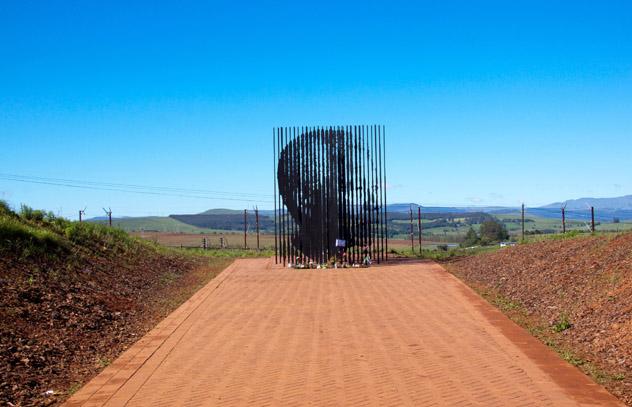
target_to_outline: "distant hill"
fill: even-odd
[[[236,215],[243,214],[243,210],[236,210],[230,209],[219,208],[215,209],[210,209],[203,212],[198,215]]]
[[[481,212],[490,213],[494,211],[510,209],[506,207],[495,206],[475,207],[477,206],[467,207],[451,207],[429,206],[425,206],[414,203],[396,203],[387,205],[387,210],[389,213],[408,212],[412,206],[413,211],[417,211],[417,207],[421,206],[424,213],[460,213]]]
[[[171,215],[168,217],[182,223],[194,226],[200,228],[220,230],[243,230],[244,224],[244,220],[243,211],[235,211],[230,213],[218,214],[206,214],[210,211],[205,212],[207,213],[188,215],[184,214],[180,215]],[[269,232],[274,231],[274,219],[270,217],[259,215],[259,225],[260,231],[264,231]],[[248,229],[253,232],[256,228],[255,217],[253,213],[249,211],[248,218]]]
[[[554,203],[542,207],[545,208],[553,208],[558,209],[565,205],[567,210],[584,210],[592,206],[597,210],[601,209],[616,210],[632,210],[632,195],[610,198],[583,198]]]

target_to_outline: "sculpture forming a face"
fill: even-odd
[[[278,163],[277,176],[280,194],[286,207],[296,226],[290,238],[293,246],[308,258],[317,259],[324,253],[335,253],[335,239],[345,239],[348,247],[354,246],[359,235],[369,233],[368,224],[375,223],[378,212],[377,191],[377,165],[373,165],[369,141],[357,133],[347,133],[340,129],[305,131],[289,141],[280,152]]]

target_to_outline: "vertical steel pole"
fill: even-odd
[[[357,246],[358,242],[357,227],[357,187],[356,176],[357,162],[355,156],[356,147],[355,136],[356,125],[351,125],[349,131],[349,141],[350,173],[351,217],[350,233],[352,237],[351,255],[352,263],[357,263]]]
[[[378,210],[379,210],[377,195],[378,191],[377,180],[377,166],[376,143],[376,136],[377,130],[375,125],[372,125],[371,140],[371,158],[372,180],[371,184],[372,204],[371,208],[373,220],[372,225],[372,234],[374,242],[374,255],[378,263],[380,262],[379,251],[380,253],[380,243],[378,230],[379,224]]]
[[[345,230],[345,214],[346,216],[344,193],[345,193],[344,166],[344,131],[342,126],[338,126],[337,129],[336,145],[337,165],[337,174],[336,178],[337,182],[337,190],[338,224],[338,229],[336,238],[345,240],[344,232]],[[339,252],[338,248],[336,248],[336,254]]]
[[[368,228],[369,246],[371,259],[374,259],[375,244],[373,234],[373,223],[374,219],[373,212],[373,164],[372,155],[373,153],[371,139],[372,141],[372,126],[367,126],[366,137],[367,135],[367,168],[368,172],[367,179],[368,207]]]
[[[327,223],[327,239],[328,259],[331,259],[332,255],[331,249],[332,245],[332,234],[334,231],[335,225],[334,218],[336,215],[333,205],[336,198],[334,189],[335,177],[334,173],[335,165],[334,151],[335,135],[335,128],[329,127],[327,142],[327,159],[328,169],[327,173],[328,179],[328,195],[327,206],[328,210]]]
[[[372,256],[372,244],[370,232],[371,217],[370,204],[370,177],[369,142],[368,144],[370,127],[366,125],[363,125],[363,143],[364,147],[363,152],[364,168],[363,172],[365,197],[364,202],[364,212],[366,221],[365,226],[365,235],[369,256]]]
[[[561,209],[562,213],[562,227],[563,233],[566,233],[566,227],[565,212],[565,208],[563,208]]]
[[[295,137],[295,127],[290,127],[291,163],[291,179],[290,177],[292,195],[291,193],[291,201],[293,204],[297,202],[297,192],[298,192],[296,187],[298,183],[297,175],[296,162],[297,155]],[[292,225],[291,243],[292,253],[292,262],[294,265],[297,261],[296,235],[296,217],[295,219],[296,211],[293,215],[290,211],[290,217],[292,221],[291,225]]]
[[[371,241],[368,235],[369,217],[367,209],[368,193],[367,178],[366,174],[367,166],[366,157],[367,153],[366,136],[366,126],[362,125],[362,171],[362,236],[364,236],[364,245],[370,254],[371,248]]]
[[[293,203],[298,203],[298,189],[297,187],[300,179],[298,174],[297,163],[298,153],[296,139],[296,127],[292,127],[290,130],[290,135],[291,139],[290,144],[292,147],[292,172],[291,170],[292,199]],[[291,237],[292,257],[293,263],[297,263],[298,253],[296,242],[297,229],[296,208],[294,215],[290,214],[292,221],[292,233]]]
[[[323,130],[318,126],[316,130],[316,164],[317,168],[316,175],[316,181],[318,185],[319,192],[318,199],[318,212],[319,220],[318,224],[319,236],[318,249],[319,261],[322,265],[325,261],[324,246],[324,189],[323,166]]]
[[[347,244],[347,253],[350,264],[355,262],[355,236],[354,227],[355,223],[354,194],[355,190],[354,177],[354,169],[353,150],[354,146],[353,141],[353,126],[349,125],[347,128],[346,141],[347,139],[347,165],[348,209],[349,213],[348,228],[348,236],[349,240]]]
[[[302,126],[298,128],[298,141],[300,146],[299,169],[300,176],[299,195],[299,207],[300,209],[298,235],[299,241],[299,249],[302,263],[306,264],[305,251],[305,245],[303,233],[304,227],[306,206],[305,205],[305,188],[307,173],[306,175],[305,158],[306,153],[305,148],[305,138],[304,136],[305,128]]]
[[[351,181],[351,167],[350,154],[351,150],[350,143],[350,139],[349,135],[351,126],[347,125],[346,124],[344,132],[344,149],[345,171],[345,207],[346,217],[345,236],[346,242],[345,251],[347,254],[347,262],[350,262],[350,253],[352,237],[351,226],[352,222],[351,213],[352,210],[351,205],[352,186]]]
[[[277,164],[276,151],[276,131],[273,127],[273,135],[272,139],[273,143],[273,169],[274,179],[273,177],[274,185],[274,193],[273,197],[274,201],[274,234],[275,242],[274,240],[275,247],[274,245],[275,253],[275,264],[278,264],[278,246],[277,242],[278,238],[277,229],[277,192],[276,183],[277,185],[276,176],[276,172],[277,172],[276,168]]]
[[[378,144],[377,149],[378,153],[379,181],[379,191],[380,221],[380,230],[381,250],[381,254],[382,260],[385,260],[384,232],[384,209],[385,211],[384,202],[384,187],[382,175],[382,152],[381,131],[381,127],[377,125],[377,129],[378,133],[377,136]]]
[[[296,223],[297,227],[296,232],[298,256],[300,257],[302,263],[304,263],[303,242],[301,234],[302,227],[304,206],[303,199],[303,185],[305,177],[304,176],[303,165],[304,161],[303,158],[304,156],[303,143],[301,135],[301,127],[297,127],[296,132],[295,143],[298,143],[297,154],[297,171],[298,181],[297,196],[298,212],[297,214],[298,218]]]
[[[282,244],[283,256],[283,261],[285,267],[288,262],[287,228],[286,206],[285,201],[286,197],[281,196],[281,214],[282,234],[283,246]],[[283,127],[280,129],[281,133],[280,140],[282,153],[281,158],[285,158],[283,161],[283,171],[284,175],[283,180],[284,186],[284,190],[287,191],[288,182],[287,178],[288,172],[288,152],[286,144],[286,128]]]
[[[364,184],[364,144],[362,139],[364,135],[364,125],[359,125],[358,130],[358,190],[360,193],[359,208],[358,206],[359,215],[360,229],[358,233],[360,234],[360,261],[364,261],[364,251],[366,247],[366,236],[364,233],[365,222],[364,213],[366,207],[365,203]]]
[[[318,130],[318,140],[317,138],[318,146],[318,176],[320,187],[320,207],[319,209],[320,215],[320,263],[326,263],[325,242],[325,207],[326,203],[325,198],[326,187],[325,185],[326,181],[324,175],[325,174],[324,167],[324,134],[325,130],[319,127]]]
[[[310,181],[312,193],[310,200],[310,213],[312,218],[312,222],[309,233],[310,233],[310,239],[312,246],[312,259],[314,262],[318,262],[318,252],[315,250],[319,247],[316,242],[316,233],[317,233],[315,220],[317,219],[318,214],[316,198],[316,192],[318,189],[318,184],[316,181],[316,150],[315,146],[316,136],[316,131],[314,127],[310,127],[309,133],[310,175]]]
[[[377,125],[372,125],[372,149],[373,153],[372,157],[373,179],[372,187],[373,197],[373,204],[372,208],[374,212],[374,239],[376,243],[376,259],[379,264],[382,260],[381,255],[382,250],[381,245],[380,232],[381,220],[380,216],[379,183],[379,172],[378,167],[379,163],[378,159],[377,140]]]
[[[387,189],[386,164],[386,155],[385,128],[386,127],[382,126],[382,152],[384,159],[383,158],[384,181],[383,187],[384,189],[384,218],[385,236],[386,242],[385,246],[386,252],[386,260],[388,260],[388,212]]]
[[[309,260],[314,261],[313,238],[311,237],[314,223],[313,222],[314,218],[313,209],[313,199],[315,190],[312,176],[313,166],[312,143],[312,132],[311,127],[305,127],[306,153],[306,164],[307,182],[306,186],[307,190],[306,205],[306,215],[309,222],[307,228],[304,232],[304,235],[309,243],[307,249]]]
[[[596,229],[595,228],[595,215],[594,206],[591,206],[591,232],[594,233],[595,233]]]
[[[288,226],[286,231],[287,235],[288,261],[289,263],[294,264],[293,246],[292,242],[293,230],[293,217],[290,208],[293,195],[293,156],[292,133],[291,127],[286,127],[286,140],[285,144],[287,151],[287,179],[288,191],[289,191],[286,204],[286,221]]]
[[[355,153],[356,157],[356,192],[357,196],[356,203],[356,235],[358,240],[357,249],[357,260],[359,264],[362,260],[361,256],[364,248],[364,243],[362,229],[362,198],[361,165],[361,161],[362,155],[360,138],[361,132],[361,128],[358,124],[356,127],[356,149]]]
[[[373,229],[374,239],[376,247],[376,259],[379,264],[381,261],[380,253],[381,255],[380,224],[379,186],[378,167],[377,136],[377,126],[373,124],[372,139],[372,167],[373,171],[372,194],[372,209],[374,216]]]

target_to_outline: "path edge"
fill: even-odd
[[[88,403],[100,405],[105,404],[106,400],[102,403],[93,403],[93,396],[97,395],[102,388],[107,385],[116,387],[112,394],[126,383],[165,342],[176,329],[194,312],[196,308],[224,282],[240,259],[236,259],[205,285],[197,291],[188,299],[163,319],[158,324],[122,353],[108,366],[84,385],[61,405],[67,407],[83,406]]]
[[[512,343],[545,374],[569,396],[575,400],[579,405],[602,406],[612,406],[625,407],[625,404],[578,368],[563,360],[559,355],[522,327],[513,321],[499,309],[490,303],[477,293],[469,285],[438,263],[435,263],[444,273],[458,285],[462,293],[474,306],[482,317],[498,330],[506,339]]]

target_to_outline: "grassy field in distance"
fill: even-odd
[[[184,233],[211,233],[215,230],[201,228],[181,222],[175,219],[168,217],[151,216],[149,217],[115,218],[112,222],[113,226],[129,232],[142,231],[140,230],[161,232]],[[92,222],[102,224],[107,224],[107,220],[91,220],[88,222]]]
[[[224,237],[228,249],[240,249],[244,247],[243,232],[231,231],[226,231],[202,234],[196,233],[186,233],[158,232],[151,231],[147,232],[131,232],[130,234],[134,236],[153,241],[164,246],[175,247],[202,247],[203,238],[207,237],[207,245],[211,248],[220,248],[220,237]],[[397,238],[388,240],[389,249],[395,249],[397,250],[410,248],[410,239]],[[274,249],[275,241],[273,234],[266,234],[262,233],[260,236],[260,249]],[[426,248],[434,248],[444,242],[423,238],[422,245]],[[247,233],[247,244],[249,248],[256,248],[256,234],[252,233]],[[415,236],[415,247],[418,243],[417,236]]]
[[[562,233],[562,223],[561,219],[555,219],[531,216],[526,213],[525,232],[532,233],[537,230],[546,233]],[[504,222],[510,235],[519,235],[521,232],[521,225],[519,221],[521,216],[520,212],[508,214],[494,215],[500,220]],[[597,222],[596,230],[604,232],[614,232],[632,230],[632,222],[622,222],[618,223],[608,222]],[[590,229],[590,221],[566,220],[566,230],[571,231],[575,230],[588,232]],[[516,222],[505,222],[508,220],[516,220]]]
[[[138,218],[113,219],[113,226],[128,231],[134,235],[155,241],[166,246],[179,247],[201,247],[202,239],[206,236],[209,247],[220,247],[220,236],[225,238],[229,248],[243,248],[243,232],[239,230],[221,230],[207,229],[189,225],[169,217],[142,217]],[[422,219],[424,247],[432,248],[439,244],[461,242],[470,227],[479,232],[480,224],[468,225],[464,219],[455,218],[452,224],[429,228],[430,220]],[[561,220],[541,217],[530,215],[527,211],[525,229],[529,236],[539,234],[553,234],[562,232]],[[389,248],[401,249],[410,247],[410,237],[408,233],[409,220],[393,220],[400,232],[389,239]],[[520,219],[520,211],[515,213],[494,215],[504,223],[513,240],[520,239],[521,228]],[[617,223],[597,223],[596,228],[598,232],[612,232],[632,230],[632,221]],[[589,232],[590,228],[589,222],[573,220],[567,220],[567,231],[576,231]],[[260,236],[260,248],[274,248],[274,235],[262,232]],[[254,233],[249,233],[247,241],[248,247],[256,248],[256,238]],[[416,218],[413,223],[413,230],[416,245],[418,234]],[[100,220],[95,222],[103,224],[107,221]],[[407,233],[401,233],[403,229]]]
[[[220,238],[223,237],[228,249],[244,248],[244,237],[243,232],[231,231],[213,231],[209,233],[186,233],[164,232],[147,231],[141,232],[137,231],[135,232],[130,232],[131,235],[145,239],[150,240],[162,245],[172,247],[202,247],[203,239],[207,239],[207,247],[216,248],[220,248]],[[260,248],[274,249],[274,235],[270,234],[260,234]],[[247,246],[250,248],[256,248],[256,234],[252,233],[247,233]]]

